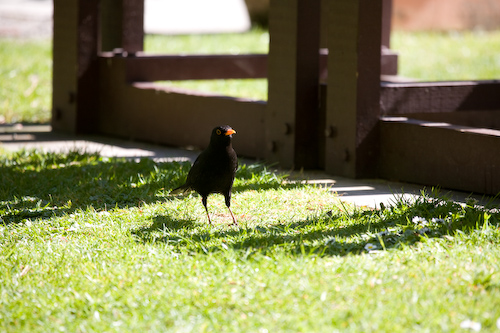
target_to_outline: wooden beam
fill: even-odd
[[[98,8],[99,0],[55,0],[54,5],[54,56],[53,81],[53,110],[52,125],[53,129],[73,133],[86,133],[95,131],[95,120],[98,107],[98,69],[97,64],[98,42]]]
[[[387,115],[402,115],[412,113],[432,113],[451,112],[465,110],[500,110],[500,81],[458,81],[454,82],[433,82],[411,83],[390,83],[384,82],[381,86],[381,100],[382,114]]]
[[[391,29],[392,18],[393,0],[382,0],[382,29],[381,44],[383,48],[390,49],[390,45]]]
[[[101,33],[101,52],[113,51],[115,49],[119,49],[130,54],[134,54],[143,50],[144,40],[144,0],[100,0],[101,21],[100,25]]]
[[[252,78],[267,78],[267,55],[263,54],[249,54],[247,55],[163,55],[159,56],[141,55],[125,58],[126,66],[126,80],[129,82],[140,82],[170,80],[195,80],[218,79],[228,79],[237,78],[241,79]],[[107,53],[101,56],[108,58],[115,55]]]
[[[268,86],[268,110],[266,115],[267,158],[278,162],[285,167],[298,167],[315,168],[318,164],[319,84],[319,62],[320,0],[277,0],[272,2],[270,10],[270,40]]]
[[[143,51],[144,43],[144,0],[123,0],[122,23],[122,47],[124,51],[132,54]]]
[[[100,111],[99,116],[96,120],[100,133],[132,139],[175,146],[186,147],[204,148],[208,143],[208,139],[211,129],[218,125],[229,124],[238,132],[234,139],[234,145],[239,155],[260,158],[264,157],[265,135],[264,122],[266,106],[266,102],[257,102],[236,98],[196,93],[189,93],[167,88],[147,82],[127,83],[125,79],[126,58],[113,57],[108,59],[100,58],[101,79],[99,83],[99,89],[103,92],[100,102]]]
[[[381,37],[382,7],[382,0],[338,0],[330,2],[329,38],[328,79],[326,109],[326,132],[328,136],[326,141],[325,168],[328,173],[354,178],[359,177],[373,177],[377,176],[376,166],[378,154],[378,121],[380,113]]]
[[[255,79],[268,77],[268,54],[244,54],[236,55],[222,54],[200,55],[149,55],[140,52],[132,55],[122,49],[118,49],[113,52],[101,52],[99,56],[104,58],[125,57],[127,64],[126,69],[127,75],[126,79],[130,82],[142,82],[168,80],[198,80],[221,79]],[[393,75],[397,73],[397,55],[389,50],[383,50],[381,62],[384,74]],[[319,56],[319,76],[321,82],[326,82],[328,75],[327,65],[328,55],[328,49],[320,49]]]
[[[379,168],[381,177],[392,180],[396,180],[446,188],[495,195],[500,192],[500,154],[494,153],[500,150],[500,130],[478,128],[410,119],[403,117],[383,117],[381,123],[381,152]]]

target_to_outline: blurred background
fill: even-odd
[[[145,0],[145,29],[146,33],[184,34],[242,32],[247,30],[256,25],[267,28],[268,22],[269,0],[213,0],[209,1],[197,0]],[[444,31],[455,30],[494,30],[500,28],[500,1],[496,0],[393,0],[393,10],[392,25],[393,29],[409,31],[434,30]],[[0,0],[0,37],[50,37],[52,29],[52,17],[53,5],[52,0]]]

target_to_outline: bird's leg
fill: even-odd
[[[231,194],[229,191],[229,194],[225,195],[225,202],[228,209],[232,217],[233,221],[233,223],[229,225],[238,225],[237,221],[236,221],[235,217],[230,208],[230,202]]]
[[[206,211],[208,220],[210,225],[212,224],[209,214],[207,206],[207,197],[205,196],[203,197],[202,198],[202,202]]]
[[[228,207],[228,208],[233,220],[233,223],[229,225],[235,225],[237,226],[238,224],[233,213],[232,212],[229,206]]]

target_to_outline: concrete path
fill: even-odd
[[[252,26],[244,0],[145,0],[144,27],[146,33],[161,34],[223,33],[232,32],[242,32],[247,30]],[[53,0],[0,0],[0,37],[25,38],[52,38]]]
[[[131,159],[150,158],[158,162],[183,161],[194,161],[199,152],[195,151],[113,138],[102,136],[74,136],[51,132],[50,126],[46,125],[0,125],[0,149],[11,151],[35,148],[46,151],[63,152],[75,149],[88,152],[99,152],[102,156],[111,157],[118,157]],[[338,194],[340,201],[373,208],[380,208],[381,203],[386,206],[390,206],[400,199],[411,200],[420,195],[424,187],[416,185],[403,183],[369,179],[357,180],[332,176],[319,171],[310,171],[303,173],[293,172],[291,179],[295,181],[304,181],[328,187],[330,191]],[[465,203],[469,197],[477,200],[483,204],[487,204],[490,198],[456,191],[442,191],[459,203]],[[247,159],[243,163],[251,163],[256,161]],[[500,201],[496,199],[495,204],[500,207]]]

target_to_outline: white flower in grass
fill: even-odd
[[[377,249],[377,246],[376,245],[371,243],[367,243],[364,248],[367,251],[372,251]]]
[[[496,325],[499,330],[500,328],[500,317],[499,317],[496,322]]]
[[[481,323],[472,321],[473,320],[467,319],[460,324],[460,327],[464,329],[470,329],[477,332],[481,330]]]
[[[431,222],[436,223],[445,223],[445,220],[441,218],[433,218],[432,217]]]
[[[424,218],[418,216],[414,216],[416,217],[413,217],[412,222],[416,224],[426,225],[427,224],[427,220]]]

